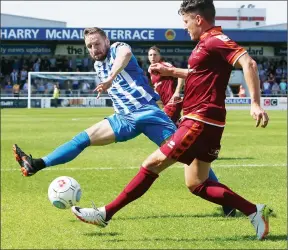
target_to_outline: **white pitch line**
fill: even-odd
[[[97,167],[83,168],[76,167],[74,168],[69,168],[53,167],[49,167],[42,170],[46,171],[59,171],[63,170],[76,171],[82,170],[80,171],[90,171],[94,170],[98,171],[113,170],[125,170],[138,169],[141,167],[139,166],[137,167],[121,167],[117,168],[111,167],[103,167],[95,168]],[[287,164],[270,164],[272,165],[266,164],[237,164],[239,165],[234,164],[236,165],[214,165],[213,168],[216,167],[226,168],[241,167],[287,167]],[[15,168],[11,169],[1,169],[2,173],[3,172],[19,171],[19,168]],[[169,168],[183,168],[183,166],[173,166]]]

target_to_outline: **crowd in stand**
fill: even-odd
[[[1,96],[12,96],[27,95],[28,89],[27,79],[29,71],[36,72],[93,72],[93,61],[88,57],[49,56],[33,56],[25,57],[14,56],[10,57],[1,57],[1,72],[0,76],[1,86]],[[262,96],[287,96],[287,61],[283,58],[262,58],[254,58],[258,64],[258,68],[261,84]],[[32,94],[51,96],[54,84],[58,84],[60,91],[60,95],[71,96],[76,93],[83,95],[91,93],[95,86],[94,80],[49,79],[37,78],[38,77],[32,79]],[[187,66],[187,57],[167,58],[165,60],[171,62],[175,67],[186,68]],[[147,72],[149,65],[148,60],[145,60],[138,58],[138,62],[145,72]],[[235,96],[239,96],[241,95],[234,92]],[[240,93],[241,89],[240,87],[239,92]]]

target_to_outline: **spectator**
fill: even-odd
[[[58,106],[58,101],[60,93],[59,89],[57,85],[58,84],[54,84],[54,87],[53,96],[55,108],[59,107]]]
[[[86,81],[85,80],[82,84],[82,94],[86,94],[87,95],[89,93],[90,89],[90,84]]]
[[[33,56],[32,58],[31,54],[27,60],[28,67],[28,71],[33,71],[33,67],[35,62],[34,61]]]
[[[279,83],[280,91],[281,95],[286,95],[287,93],[287,81],[286,83],[284,78],[282,78],[280,84]]]
[[[18,57],[15,56],[13,60],[12,61],[12,69],[14,70],[15,69],[17,73],[18,73],[18,72],[20,68],[20,59],[19,61]]]
[[[71,72],[76,70],[76,66],[75,59],[71,57],[69,59],[69,71],[71,71]]]
[[[19,97],[20,89],[20,85],[17,83],[16,82],[13,86],[13,93],[14,97]]]
[[[22,90],[23,88],[23,93],[26,94],[28,94],[28,84],[27,79],[24,84]]]
[[[78,90],[79,88],[79,81],[75,79],[72,81],[72,89],[74,90]]]
[[[264,96],[268,96],[271,95],[271,86],[268,80],[266,80],[263,84],[263,90]]]
[[[41,59],[39,57],[34,64],[33,67],[33,71],[36,72],[40,72],[41,63]]]
[[[43,95],[45,92],[45,87],[42,79],[40,80],[38,85],[36,85],[37,87],[37,93]]]
[[[89,68],[89,59],[90,58],[86,57],[84,58],[83,59],[83,72],[88,72]]]
[[[274,77],[273,73],[269,73],[267,81],[271,84],[269,85],[273,85],[275,81],[275,77]]]
[[[25,67],[23,67],[20,73],[20,87],[22,87],[26,81],[28,76],[28,73]]]
[[[244,85],[240,85],[239,88],[238,96],[241,97],[246,97],[246,92],[244,87],[242,86]]]
[[[61,71],[63,71],[64,61],[63,59],[59,54],[56,59],[56,67],[58,72]]]
[[[279,86],[277,82],[274,82],[273,86],[272,84],[272,94],[273,96],[277,96],[280,90]]]
[[[283,61],[282,66],[282,72],[284,75],[286,79],[287,73],[287,62],[285,61]]]
[[[14,84],[18,83],[18,73],[15,68],[14,70],[13,68],[13,70],[10,75],[12,84]]]
[[[267,74],[265,69],[263,68],[258,70],[259,74],[260,81],[263,83],[264,82],[266,78],[266,74]]]
[[[6,85],[4,90],[6,95],[8,96],[12,96],[13,91],[13,87],[11,83],[11,81],[8,81],[7,85]]]
[[[55,91],[55,86],[50,78],[49,80],[48,78],[46,85],[46,93],[49,94],[53,93],[53,88]],[[58,86],[57,87],[58,89]]]
[[[64,63],[63,68],[64,72],[68,72],[69,70],[69,60],[66,55],[65,57],[64,55],[63,61]]]
[[[283,71],[281,66],[278,62],[276,67],[275,74],[275,79],[277,83],[279,83],[281,79],[282,73]]]
[[[75,60],[76,66],[79,70],[81,73],[82,69],[82,60],[78,55]]]
[[[51,64],[47,57],[48,56],[45,56],[41,63],[41,71],[45,72],[49,72],[50,70],[50,64]]]

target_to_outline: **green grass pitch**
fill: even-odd
[[[103,147],[89,147],[72,162],[42,171],[29,178],[22,177],[18,165],[15,161],[12,152],[12,144],[17,143],[25,152],[30,153],[36,158],[44,156],[63,143],[96,122],[113,113],[112,108],[86,109],[1,109],[1,249],[8,249],[170,249],[287,249],[287,128],[286,111],[269,111],[270,123],[266,129],[257,128],[248,111],[228,111],[227,122],[222,141],[222,148],[219,159],[213,163],[213,167],[221,182],[227,185],[253,202],[269,204],[274,211],[270,221],[271,232],[267,240],[261,242],[256,240],[254,229],[247,218],[238,211],[236,218],[224,218],[218,205],[212,204],[189,193],[184,183],[184,172],[180,163],[163,172],[152,187],[143,197],[127,206],[114,216],[108,227],[102,229],[78,221],[70,211],[57,209],[50,204],[47,197],[47,190],[51,181],[58,176],[65,175],[73,177],[80,183],[83,193],[79,205],[90,207],[92,199],[98,207],[111,201],[123,188],[137,172],[144,159],[158,147],[142,135],[128,142],[114,144]]]

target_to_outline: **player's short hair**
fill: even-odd
[[[150,47],[148,51],[152,50],[156,51],[160,54],[161,54],[160,50],[157,46],[153,46],[151,47]]]
[[[195,12],[199,14],[204,17],[204,19],[210,23],[214,23],[215,22],[215,18],[216,12],[215,7],[213,3],[213,0],[183,0],[183,1],[178,12],[179,14],[188,13],[193,13]]]
[[[105,38],[107,38],[107,36],[105,32],[101,28],[95,27],[91,27],[93,28],[85,28],[84,31],[84,37],[86,37],[86,36],[91,34],[95,34],[95,33],[100,35]]]

